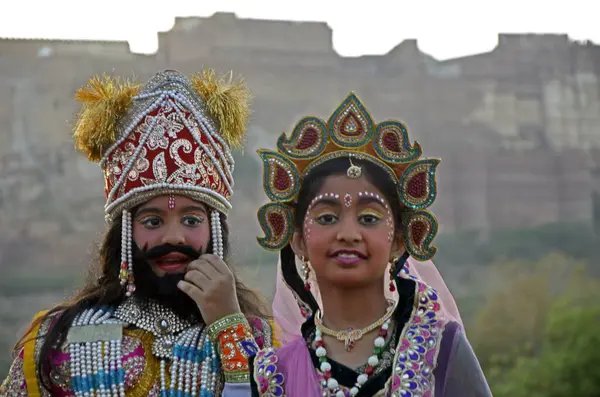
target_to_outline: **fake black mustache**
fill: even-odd
[[[181,253],[185,255],[193,261],[194,260],[198,259],[202,252],[202,249],[196,251],[193,247],[186,245],[174,245],[167,243],[162,245],[156,246],[148,250],[146,245],[143,250],[135,250],[138,251],[134,253],[134,259],[147,261],[163,257],[164,256],[173,252]]]

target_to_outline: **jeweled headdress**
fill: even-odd
[[[183,195],[206,204],[212,209],[211,222],[214,253],[223,257],[220,213],[227,215],[231,207],[234,162],[230,147],[241,146],[247,129],[250,95],[243,82],[235,82],[230,78],[218,77],[213,70],[206,70],[189,78],[175,71],[160,72],[143,86],[115,78],[106,77],[93,77],[84,88],[77,90],[76,99],[83,105],[74,129],[74,138],[77,149],[86,154],[89,160],[98,162],[104,172],[106,201],[105,210],[107,222],[111,222],[121,213],[123,222],[122,281],[129,282],[129,289],[133,291],[131,241],[131,208],[160,195]],[[170,199],[169,204],[175,205],[175,201]]]
[[[440,159],[421,159],[421,146],[416,142],[411,146],[406,126],[398,121],[386,121],[376,124],[355,94],[351,93],[333,113],[327,122],[315,117],[305,117],[298,122],[289,139],[283,133],[277,141],[277,151],[262,149],[258,151],[263,163],[263,182],[265,191],[271,202],[264,205],[258,210],[258,218],[265,237],[258,237],[259,244],[267,250],[281,250],[289,243],[294,231],[294,210],[302,179],[314,168],[334,158],[347,157],[371,162],[383,168],[397,185],[397,189],[401,203],[405,206],[403,224],[406,249],[411,256],[418,260],[424,261],[435,255],[436,249],[431,243],[437,232],[438,227],[436,218],[427,208],[431,206],[436,196],[435,171]]]

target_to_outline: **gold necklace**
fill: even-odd
[[[315,325],[320,330],[322,334],[328,335],[334,337],[339,341],[343,341],[347,351],[351,351],[357,341],[361,339],[366,334],[383,325],[393,314],[397,306],[398,301],[388,300],[388,309],[384,315],[373,323],[363,328],[359,329],[350,328],[339,331],[334,331],[323,325],[322,318],[323,314],[319,309],[314,318]]]

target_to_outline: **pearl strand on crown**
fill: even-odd
[[[230,150],[229,145],[221,135],[217,133],[212,121],[204,114],[200,112],[194,107],[192,107],[191,110],[194,115],[201,125],[208,131],[210,136],[216,139],[219,143],[225,150],[223,153],[218,146],[216,149],[220,155],[224,157],[229,165],[232,167],[230,172],[233,172],[233,168],[235,164],[235,162]],[[181,98],[179,98],[183,103],[190,103],[185,97]]]
[[[128,162],[123,169],[121,175],[117,181],[108,194],[107,201],[110,202],[120,188],[122,184],[126,183],[129,176],[129,172],[137,160],[148,138],[152,133],[156,125],[158,124],[159,118],[155,116],[143,134],[141,134],[138,144]],[[162,104],[166,104],[166,100]],[[128,137],[124,135],[125,136],[124,140]]]
[[[127,285],[126,290],[126,296],[131,296],[135,291],[135,282],[133,272],[132,245],[132,214],[127,210],[123,210],[122,215],[121,247],[121,268],[119,277],[122,286]]]
[[[123,142],[128,138],[131,133],[147,115],[156,109],[163,101],[165,97],[165,94],[161,94],[153,103],[142,112],[133,118],[133,120],[129,123],[127,127],[115,143],[109,147],[100,161],[98,165],[102,168],[104,168],[106,162],[111,153]]]
[[[141,100],[161,95],[161,98],[169,97],[187,105],[190,111],[194,116],[198,122],[204,129],[211,144],[217,151],[220,155],[226,159],[228,164],[232,167],[231,172],[233,172],[235,162],[231,153],[229,150],[222,152],[218,146],[214,144],[214,140],[218,141],[222,147],[227,149],[230,147],[225,141],[215,130],[214,122],[209,119],[197,109],[198,107],[182,94],[175,91],[168,90],[141,94],[140,94],[132,98],[135,100]],[[175,78],[175,80],[184,85],[189,86],[189,81]]]
[[[135,188],[130,191],[109,204],[105,206],[105,212],[110,212],[118,205],[126,201],[133,196],[136,196],[144,192],[155,191],[158,189],[162,189],[170,193],[179,193],[175,190],[186,190],[192,192],[202,193],[215,198],[221,204],[228,209],[231,210],[231,203],[222,195],[211,189],[200,186],[196,186],[183,183],[174,183],[160,182],[154,184]]]
[[[219,257],[219,258],[224,259],[224,248],[222,230],[219,211],[215,210],[211,210],[211,227],[212,233],[213,253]]]
[[[235,163],[232,155],[229,149],[229,145],[225,141],[220,134],[216,133],[214,123],[203,114],[197,110],[197,107],[192,104],[190,100],[181,94],[176,92],[175,97],[180,102],[186,104],[198,122],[203,126],[206,131],[209,138],[213,138],[220,142],[220,145],[227,150],[223,153],[217,145],[214,145],[214,140],[211,144],[218,152],[221,156],[225,157],[227,161],[232,167],[231,171],[233,172],[233,167]]]
[[[233,192],[233,187],[230,182],[233,180],[231,172],[227,169],[223,169],[222,165],[208,148],[203,144],[201,137],[196,130],[191,126],[183,113],[176,104],[175,102],[171,102],[172,105],[182,122],[194,138],[197,143],[208,156],[222,179],[226,187],[231,195]],[[193,109],[191,105],[184,96],[178,96],[177,98],[184,104],[188,106],[190,110]],[[215,145],[213,140],[211,145],[218,153],[222,158],[223,153],[217,145]],[[209,132],[205,136],[210,137]],[[210,142],[212,139],[207,138]],[[195,114],[193,116],[197,118]]]

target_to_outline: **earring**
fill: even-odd
[[[303,261],[302,270],[303,271],[304,285],[305,290],[310,291],[311,287],[310,286],[309,279],[310,271],[309,262],[303,255],[301,259]]]
[[[394,280],[395,270],[395,266],[396,260],[394,259],[392,259],[391,264],[389,271],[390,280],[389,285],[389,291],[391,292],[395,292],[396,290],[395,282]]]

